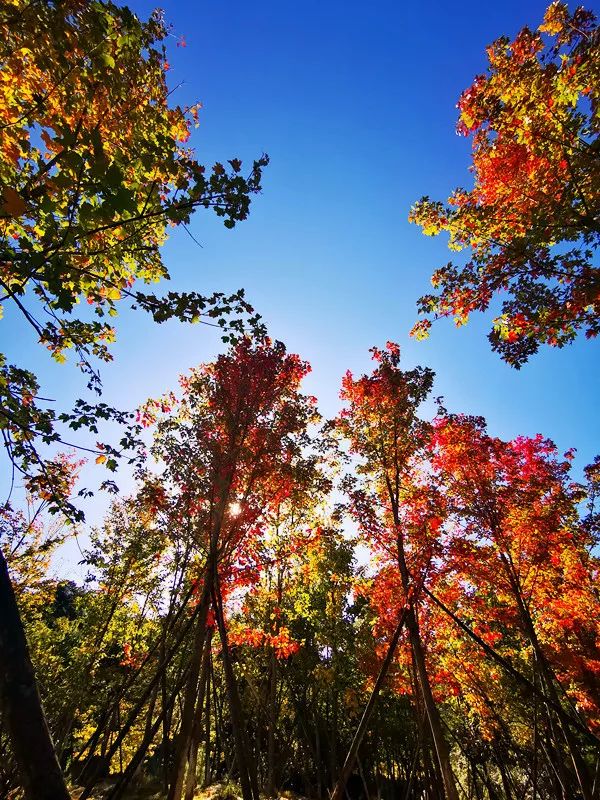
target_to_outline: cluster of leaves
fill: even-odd
[[[212,208],[229,228],[247,217],[251,196],[260,190],[261,171],[269,159],[259,158],[244,178],[240,159],[230,159],[227,169],[219,162],[207,171],[185,144],[198,111],[169,105],[165,41],[168,31],[159,12],[143,23],[128,9],[109,2],[78,0],[56,3],[9,0],[0,11],[0,313],[9,303],[33,329],[36,338],[60,364],[71,349],[91,388],[102,389],[96,362],[111,360],[109,346],[116,336],[112,321],[121,299],[151,314],[158,323],[172,318],[218,326],[227,340],[248,329],[261,333],[261,323],[241,291],[229,296],[170,292],[166,298],[135,289],[136,282],[153,283],[169,277],[160,252],[170,227],[187,224],[195,208]],[[55,414],[39,396],[38,381],[31,372],[0,357],[0,427],[9,456],[24,476],[60,501],[65,494],[38,446],[63,441],[60,423],[92,427],[110,410],[86,406],[85,413]],[[127,443],[122,441],[105,462],[111,467]],[[123,415],[114,409],[109,411],[114,420]]]
[[[580,330],[590,338],[599,334],[600,273],[593,261],[599,238],[600,193],[598,184],[599,158],[597,112],[600,58],[598,29],[594,15],[580,7],[571,14],[562,2],[553,2],[537,32],[524,28],[512,42],[504,36],[488,47],[489,68],[460,96],[458,133],[473,137],[473,189],[457,189],[445,203],[423,197],[411,210],[409,219],[420,225],[427,236],[447,231],[451,250],[471,249],[472,256],[463,267],[450,263],[434,272],[431,282],[438,293],[426,295],[419,300],[419,311],[426,315],[412,330],[418,338],[428,336],[431,318],[452,317],[457,325],[463,325],[473,311],[485,311],[497,294],[505,297],[488,339],[506,362],[518,368],[544,343],[560,347],[572,341]]]

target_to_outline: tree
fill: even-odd
[[[13,755],[17,765],[26,798],[46,798],[50,800],[68,800],[69,796],[58,762],[41,702],[30,652],[14,589],[9,577],[7,557],[18,562],[17,575],[19,579],[29,581],[29,586],[35,589],[40,580],[40,569],[43,565],[44,553],[48,554],[57,543],[56,536],[45,536],[37,518],[39,510],[27,519],[24,514],[15,513],[6,505],[0,514],[0,706],[3,722],[11,741]]]
[[[229,325],[240,332],[252,310],[239,292],[231,296],[170,293],[165,299],[133,288],[136,281],[155,282],[169,277],[159,251],[170,226],[185,225],[195,207],[213,208],[229,228],[247,216],[251,195],[259,190],[264,157],[255,162],[247,178],[242,177],[240,160],[231,159],[227,170],[218,162],[208,174],[185,144],[198,109],[171,107],[165,74],[168,69],[163,43],[168,31],[159,13],[146,22],[111,2],[7,0],[0,11],[0,186],[0,305],[12,303],[59,363],[72,348],[90,387],[100,393],[101,383],[95,362],[111,360],[108,345],[116,335],[108,318],[115,316],[119,299],[126,298],[161,322],[168,318],[195,321],[206,315],[226,329],[231,312],[242,314]],[[83,516],[69,502],[69,470],[63,462],[46,459],[39,447],[63,441],[63,426],[97,432],[101,418],[131,424],[130,415],[101,404],[79,400],[73,412],[55,413],[40,397],[36,375],[0,355],[0,430],[9,459],[22,476],[28,489],[50,502],[49,511],[66,510],[71,517]],[[13,742],[28,797],[66,797],[66,789],[53,752],[28,655],[26,641],[5,562],[0,560],[0,615],[5,623],[0,654],[0,688],[8,707]],[[89,449],[113,471],[119,455],[136,444],[136,427],[129,425],[116,448],[107,443]],[[27,676],[27,702],[19,709],[18,675]],[[31,754],[28,728],[41,756],[24,760],[18,754]],[[77,308],[84,301],[90,306],[90,314]],[[247,324],[258,327],[256,315]]]
[[[426,652],[419,620],[419,594],[432,566],[436,550],[439,520],[422,492],[419,480],[419,461],[429,437],[429,425],[417,416],[417,410],[429,394],[433,381],[433,371],[418,367],[408,372],[400,369],[400,351],[398,345],[388,341],[385,351],[373,348],[373,358],[378,364],[373,373],[356,379],[348,372],[344,378],[341,396],[347,405],[336,422],[336,428],[349,441],[351,453],[360,459],[356,471],[363,476],[362,485],[349,487],[353,512],[367,541],[375,549],[381,564],[378,579],[392,586],[386,604],[395,616],[391,644],[395,649],[402,626],[406,626],[417,679],[417,688],[425,709],[443,788],[449,800],[457,800],[458,795],[450,761],[450,752],[433,692],[426,661]],[[340,800],[344,793],[344,774],[334,793],[335,800]]]
[[[13,303],[55,360],[63,363],[69,350],[75,351],[79,368],[87,375],[90,387],[101,390],[96,361],[108,361],[115,331],[111,322],[122,299],[150,313],[158,323],[170,318],[209,322],[241,330],[251,309],[240,292],[232,296],[170,293],[164,298],[135,289],[136,280],[149,284],[170,277],[159,253],[170,227],[186,224],[195,208],[213,208],[228,228],[247,217],[251,195],[259,190],[264,157],[255,162],[248,178],[243,178],[239,159],[205,170],[185,144],[198,111],[169,105],[165,40],[168,30],[158,12],[145,22],[115,3],[72,0],[62,3],[9,0],[0,11],[0,59],[3,77],[0,87],[0,270],[1,304]],[[33,374],[0,356],[0,427],[9,456],[33,489],[41,485],[59,501],[65,497],[56,476],[49,472],[36,445],[61,440],[57,417],[38,397],[39,386]],[[83,426],[94,430],[99,417],[126,421],[112,409],[80,403],[72,415],[62,414],[59,420],[74,429]],[[107,446],[96,455],[111,469],[119,450]],[[232,312],[243,315],[236,320],[227,321]]]
[[[170,800],[180,800],[193,730],[193,718],[202,684],[200,661],[209,607],[214,614],[219,634],[237,763],[244,800],[257,800],[258,791],[255,766],[248,756],[242,708],[229,646],[224,604],[238,565],[252,564],[265,519],[292,491],[303,459],[303,449],[309,442],[306,427],[317,419],[313,398],[300,394],[300,383],[311,367],[297,356],[286,352],[284,344],[266,339],[255,344],[246,336],[212,364],[205,364],[180,380],[185,394],[172,413],[163,414],[153,401],[142,412],[142,421],[148,424],[159,418],[153,453],[166,465],[161,481],[175,492],[173,527],[192,542],[194,578],[198,586],[200,610],[190,664],[175,771],[169,794]]]
[[[562,2],[551,3],[542,24],[535,33],[525,27],[512,42],[502,36],[487,49],[489,64],[487,75],[479,75],[459,99],[458,134],[473,136],[473,189],[456,189],[446,204],[423,197],[412,209],[408,219],[420,225],[427,236],[447,231],[451,250],[471,249],[471,258],[462,267],[451,263],[435,271],[431,281],[437,292],[420,298],[419,311],[428,316],[413,327],[413,335],[426,338],[433,318],[452,317],[457,325],[465,324],[473,311],[485,311],[497,295],[505,298],[489,336],[492,347],[508,363],[519,369],[542,344],[563,347],[583,331],[589,339],[600,332],[600,270],[592,263],[599,240],[600,193],[597,176],[600,164],[597,107],[600,78],[600,39],[594,15],[580,7],[571,14]]]
[[[447,572],[454,575],[454,601],[468,609],[483,637],[492,642],[506,640],[513,648],[517,632],[531,651],[534,673],[552,705],[547,712],[553,716],[557,710],[559,735],[553,734],[558,765],[565,744],[576,776],[572,778],[564,764],[562,781],[573,782],[570,791],[591,799],[593,790],[583,747],[571,728],[573,711],[568,702],[562,711],[562,696],[573,701],[579,719],[592,731],[599,726],[597,663],[599,605],[594,583],[597,561],[590,553],[595,542],[579,519],[577,505],[582,499],[581,487],[570,482],[570,452],[565,460],[559,460],[553,443],[542,437],[520,437],[508,443],[487,434],[483,420],[458,416],[437,419],[432,444],[431,467],[439,477],[440,490],[445,498],[450,545],[447,560]]]

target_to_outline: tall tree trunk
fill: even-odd
[[[451,768],[449,748],[444,735],[439,711],[433,697],[425,660],[417,616],[415,610],[415,601],[411,600],[417,587],[413,584],[406,560],[402,526],[398,515],[397,500],[392,497],[397,538],[397,561],[405,593],[410,605],[407,614],[406,623],[409,635],[418,681],[421,691],[425,710],[432,736],[436,759],[441,775],[447,800],[459,800],[454,776]]]
[[[206,625],[213,581],[213,569],[209,565],[205,574],[203,591],[200,601],[201,607],[198,617],[197,626],[192,646],[193,650],[190,662],[190,670],[186,688],[172,780],[167,800],[181,800],[183,790],[186,764],[192,736],[194,721],[194,713],[197,707],[199,690],[199,680],[201,685],[206,676],[200,677],[201,666],[207,664],[203,654],[210,645],[210,637],[207,632]]]
[[[209,686],[210,658],[211,652],[212,630],[207,630],[199,688],[199,693],[189,749],[188,762],[185,790],[185,800],[193,800],[197,783],[197,765],[198,753],[203,733],[204,701]]]
[[[275,796],[275,736],[276,714],[277,680],[277,661],[275,652],[271,649],[270,658],[270,667],[268,693],[268,717],[267,750],[267,771],[266,792],[269,797]]]
[[[0,550],[0,698],[13,751],[27,800],[69,800],[70,796],[58,761],[44,713],[27,644],[26,637],[4,556]]]
[[[539,642],[532,617],[523,597],[518,579],[509,559],[503,553],[501,557],[505,567],[516,600],[524,630],[534,652],[535,658],[540,670],[540,676],[548,697],[555,706],[562,708],[556,687],[557,681],[553,670],[545,655]],[[593,800],[592,793],[592,781],[585,761],[581,754],[579,743],[577,742],[569,725],[565,720],[566,713],[564,712],[558,716],[560,727],[568,748],[576,775],[578,785],[585,800]],[[547,714],[552,714],[549,708]]]
[[[87,751],[87,758],[94,754],[98,742],[118,703],[125,695],[141,674],[149,660],[160,648],[159,665],[154,677],[155,682],[160,680],[169,662],[175,654],[195,619],[195,614],[192,614],[177,636],[175,643],[166,654],[162,652],[162,646],[167,632],[173,629],[186,609],[193,593],[193,588],[190,588],[182,600],[181,604],[176,613],[171,619],[167,619],[167,625],[149,648],[137,669],[123,681],[121,685],[113,695],[109,697],[100,715],[96,728],[91,735],[80,748],[75,756],[79,761]],[[142,707],[153,692],[154,682],[147,688],[143,697],[141,706],[137,705],[133,711],[133,717],[137,718]]]
[[[209,651],[209,671],[207,677],[206,702],[205,741],[204,770],[203,787],[210,785],[211,777],[211,694],[214,685],[212,653]]]
[[[188,677],[188,669],[186,669],[180,677],[167,700],[167,703],[161,707],[158,717],[150,727],[147,726],[142,740],[134,754],[131,760],[113,788],[106,798],[106,800],[118,800],[121,798],[134,777],[157,733],[161,726],[164,715],[168,713],[175,702],[177,696],[186,682]]]
[[[164,713],[162,719],[162,774],[163,790],[166,796],[168,793],[169,787],[170,745],[170,714]],[[161,703],[166,709],[168,692],[167,683],[167,671],[163,670],[160,680]],[[160,658],[162,664],[166,659],[166,626],[163,631],[160,649]]]
[[[437,762],[439,766],[446,795],[448,800],[459,800],[453,773],[451,768],[449,748],[443,733],[441,718],[433,696],[426,666],[424,652],[420,636],[417,618],[411,606],[407,616],[407,624],[420,688],[422,693],[423,701],[432,736]]]
[[[390,643],[384,660],[380,668],[377,678],[357,729],[330,800],[344,800],[347,782],[353,770],[361,743],[368,728],[369,723],[376,705],[377,700],[393,659],[399,639],[408,615],[408,609],[404,608],[402,612],[395,631]]]
[[[214,607],[222,648],[222,655],[226,688],[228,698],[235,749],[243,800],[259,800],[259,793],[256,779],[252,777],[252,771],[248,759],[248,748],[246,742],[243,714],[228,644],[227,632],[224,617],[218,577],[214,580]]]
[[[153,677],[129,712],[128,716],[120,730],[115,740],[111,745],[107,754],[107,758],[112,759],[133,725],[134,725],[157,684],[162,680],[169,665],[179,649],[196,620],[201,608],[197,607],[183,626],[174,643],[161,660]],[[102,732],[98,728],[79,752],[79,756],[89,747],[86,760],[91,759]],[[80,796],[79,800],[88,800],[94,787],[89,783]],[[102,727],[104,728],[110,717],[102,717]],[[110,714],[112,715],[116,709],[116,703],[110,705]],[[120,691],[117,695],[117,703],[124,693]]]

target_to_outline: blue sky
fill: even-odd
[[[406,219],[411,204],[423,194],[443,200],[456,185],[469,185],[469,141],[454,134],[457,96],[485,66],[485,46],[502,33],[513,36],[524,23],[534,27],[542,20],[544,2],[461,3],[320,2],[164,0],[165,15],[175,28],[169,43],[170,86],[181,84],[172,97],[181,105],[202,101],[201,124],[190,141],[205,164],[237,157],[248,161],[266,151],[271,158],[262,195],[254,201],[249,219],[230,232],[208,212],[198,213],[189,227],[202,248],[178,230],[163,250],[174,289],[207,292],[246,289],[247,297],[264,317],[272,334],[314,366],[305,388],[318,396],[322,414],[336,414],[340,381],[347,368],[357,373],[370,368],[368,348],[392,339],[400,343],[405,366],[428,365],[438,374],[434,394],[444,396],[449,410],[485,415],[492,433],[504,437],[540,432],[554,439],[561,448],[578,447],[578,470],[600,450],[597,406],[600,342],[581,341],[563,350],[546,348],[518,373],[490,351],[486,336],[491,318],[476,317],[461,330],[444,321],[436,324],[428,342],[414,343],[407,334],[416,318],[416,299],[428,290],[431,271],[451,258],[444,239],[428,239]],[[220,351],[219,337],[208,328],[170,323],[159,327],[137,314],[122,313],[113,365],[103,368],[106,401],[132,408],[147,397],[175,387],[178,374]],[[3,348],[41,375],[45,391],[65,405],[81,393],[82,380],[72,367],[52,367],[27,332],[9,337],[3,324]],[[154,4],[137,0],[128,5],[141,16],[147,16]],[[104,504],[94,503],[90,517],[96,521]],[[185,36],[186,47],[176,47],[177,37]]]

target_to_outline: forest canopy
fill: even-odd
[[[80,399],[69,409],[60,389],[49,399],[30,365],[0,355],[0,423],[9,477],[8,499],[0,506],[0,800],[140,799],[435,800],[597,800],[600,783],[600,458],[581,470],[574,447],[565,451],[544,434],[502,435],[469,405],[434,396],[440,378],[393,340],[371,348],[369,366],[354,371],[339,361],[339,408],[326,419],[310,390],[311,364],[269,333],[244,293],[179,291],[159,292],[147,288],[170,279],[163,247],[170,233],[187,232],[197,210],[212,209],[228,230],[247,219],[269,158],[260,155],[245,172],[238,157],[204,167],[189,144],[201,106],[174,105],[168,80],[170,28],[159,11],[144,21],[129,9],[106,0],[6,0],[0,9],[0,305],[29,332],[40,355],[83,377]],[[473,137],[473,189],[457,189],[445,205],[423,197],[410,213],[428,236],[447,231],[452,249],[471,251],[466,265],[441,267],[431,280],[438,293],[420,299],[421,312],[462,322],[504,297],[489,340],[507,363],[521,368],[543,343],[563,347],[582,330],[592,339],[598,330],[598,149],[597,140],[598,30],[593,12],[554,2],[537,29],[498,39],[486,50],[490,69],[459,97],[459,133]],[[223,346],[152,397],[123,409],[104,400],[99,365],[112,360],[120,307],[149,313],[154,322],[202,323],[217,330]],[[87,462],[105,475],[101,485],[115,496],[96,525],[84,526],[94,495],[81,476]],[[78,576],[56,568],[66,547],[78,548]],[[130,467],[130,487],[120,493],[117,467]],[[428,334],[429,317],[416,325],[417,336]],[[70,432],[84,434],[74,449]]]

